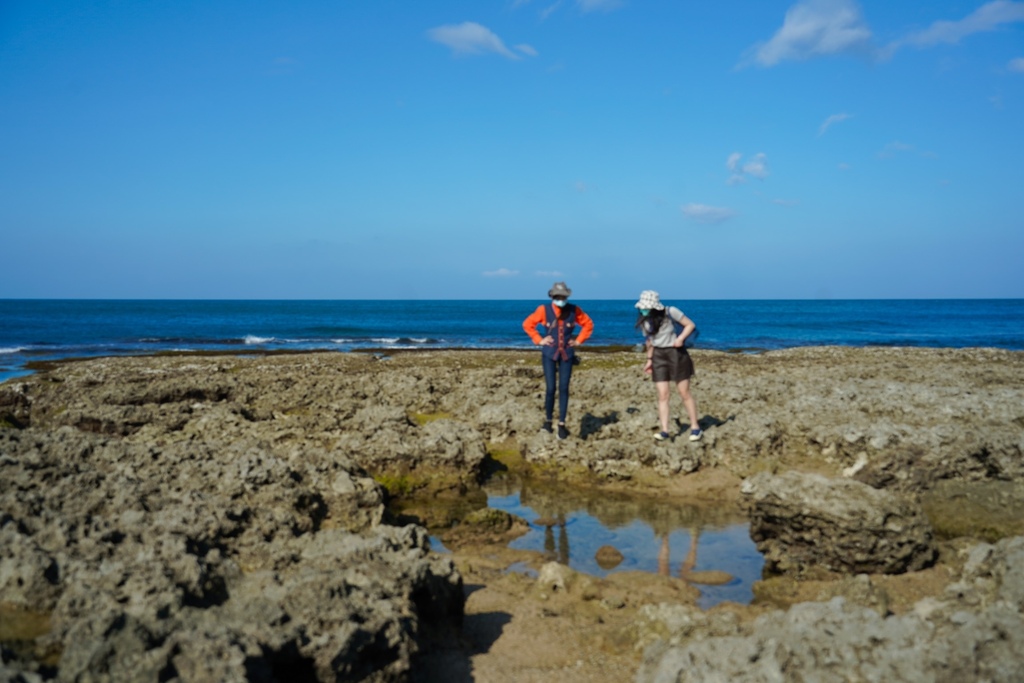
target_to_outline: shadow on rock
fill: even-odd
[[[618,422],[619,418],[619,412],[613,410],[599,417],[588,412],[580,419],[580,431],[579,435],[581,439],[585,440],[590,436],[597,433],[606,426]]]
[[[505,612],[495,611],[468,615],[464,619],[461,635],[458,639],[448,639],[444,642],[436,643],[427,651],[414,659],[411,679],[412,683],[432,683],[443,680],[447,683],[473,683],[476,679],[473,674],[471,655],[488,652],[502,635],[506,626],[512,621],[512,616]],[[467,596],[472,591],[473,587],[466,587]]]

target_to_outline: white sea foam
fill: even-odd
[[[253,335],[248,335],[244,338],[244,342],[246,345],[261,344],[272,342],[275,340],[273,337],[261,337]]]
[[[401,338],[374,338],[370,340],[377,343],[390,344],[394,344],[398,342]]]
[[[26,347],[0,347],[0,354],[9,354],[18,353],[26,350]]]
[[[427,338],[411,338],[411,341],[415,343],[420,344],[426,343],[430,340]]]

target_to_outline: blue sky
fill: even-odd
[[[7,0],[0,13],[0,298],[536,298],[556,280],[566,280],[580,299],[631,298],[648,287],[676,299],[1024,297],[1024,182],[1024,2],[740,1],[482,0],[303,2],[60,2]]]

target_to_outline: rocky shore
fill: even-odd
[[[275,680],[415,681],[966,680],[1019,681],[1024,674],[1024,353],[990,350],[820,347],[747,355],[695,350],[695,391],[705,439],[655,442],[655,393],[633,352],[584,353],[573,379],[569,438],[561,441],[539,431],[542,375],[536,353],[477,351],[246,356],[198,355],[97,359],[56,364],[0,386],[0,680],[270,681]],[[670,577],[613,574],[599,580],[506,546],[526,525],[487,508],[480,483],[498,475],[544,480],[554,489],[661,501],[668,510],[703,505],[747,517],[768,571],[752,603],[698,610],[693,587]],[[505,571],[514,562],[533,564],[537,578]],[[452,550],[431,551],[427,528]]]

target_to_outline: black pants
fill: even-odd
[[[545,408],[545,414],[548,421],[552,420],[556,382],[556,373],[559,399],[559,422],[564,422],[566,418],[569,393],[569,387],[572,371],[572,359],[564,360],[542,356],[542,362],[546,381]]]

